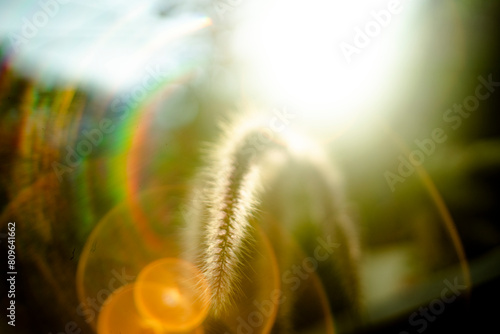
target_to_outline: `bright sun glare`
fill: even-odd
[[[405,66],[411,61],[409,32],[418,29],[415,18],[420,1],[402,0],[313,0],[306,2],[295,0],[257,0],[253,1],[235,1],[234,10],[229,17],[221,18],[209,10],[199,12],[186,10],[185,14],[164,20],[153,15],[152,3],[146,3],[138,9],[133,6],[114,6],[94,8],[79,4],[78,11],[97,18],[92,29],[85,24],[87,19],[73,20],[75,8],[61,7],[61,15],[55,16],[51,26],[41,30],[30,40],[29,47],[21,48],[13,62],[21,71],[30,75],[37,71],[46,78],[62,76],[64,80],[88,81],[109,89],[131,89],[143,82],[152,73],[170,78],[183,75],[183,65],[187,70],[206,65],[205,61],[212,52],[209,43],[210,27],[221,27],[231,19],[237,18],[229,34],[232,39],[230,52],[239,68],[235,70],[242,75],[246,90],[253,99],[271,106],[284,106],[301,116],[301,126],[325,132],[341,131],[359,117],[382,112],[400,91]],[[50,28],[65,31],[54,40]],[[77,39],[67,37],[72,35],[85,36]],[[47,43],[51,48],[43,48]]]
[[[327,121],[343,126],[353,118],[374,109],[372,105],[384,99],[383,94],[396,79],[398,64],[405,55],[401,42],[415,7],[410,1],[366,1],[339,1],[317,0],[306,2],[277,0],[253,10],[249,8],[245,19],[234,36],[233,51],[245,66],[244,74],[248,81],[257,88],[258,94],[275,103],[283,103],[297,110],[312,125]]]

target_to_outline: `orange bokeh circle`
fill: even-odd
[[[146,266],[140,273],[137,279],[134,290],[134,298],[139,312],[146,318],[156,322],[167,331],[175,332],[188,331],[198,327],[206,317],[209,309],[209,300],[208,285],[202,273],[193,265],[185,260],[174,258],[164,258],[153,262]]]

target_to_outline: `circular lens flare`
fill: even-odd
[[[159,325],[141,316],[137,308],[133,298],[134,284],[130,284],[117,290],[111,295],[103,306],[100,312],[97,324],[97,332],[100,334],[116,333],[127,334],[157,334],[164,333]]]
[[[173,258],[166,258],[152,262],[141,271],[135,284],[134,297],[139,311],[144,317],[152,320],[168,331],[176,332],[192,330],[201,324],[207,315],[209,307],[208,286],[203,275],[195,266],[184,260]]]

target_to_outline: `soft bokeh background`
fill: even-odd
[[[0,167],[1,251],[7,255],[5,236],[7,221],[17,221],[16,329],[1,321],[2,333],[60,333],[69,321],[75,321],[85,334],[92,331],[75,311],[78,305],[75,282],[78,259],[92,228],[115,206],[154,186],[186,186],[202,163],[200,153],[205,144],[218,137],[220,121],[255,110],[270,121],[279,110],[293,114],[287,127],[313,137],[324,146],[343,176],[350,211],[359,226],[363,249],[361,268],[364,296],[364,322],[358,326],[344,325],[339,332],[371,333],[417,331],[408,321],[411,314],[441,295],[444,280],[467,282],[457,249],[435,200],[441,197],[453,220],[467,258],[472,282],[469,299],[463,295],[427,326],[426,333],[452,332],[469,325],[476,333],[495,325],[500,278],[500,215],[499,194],[500,136],[499,119],[500,91],[494,91],[455,129],[442,118],[447,110],[475,93],[479,75],[500,83],[498,33],[500,8],[497,1],[400,1],[398,13],[348,61],[342,51],[342,42],[352,44],[357,31],[375,20],[371,12],[387,11],[390,1],[257,1],[97,1],[26,2],[0,1]],[[383,174],[397,171],[400,157],[418,148],[414,141],[430,138],[434,128],[442,128],[447,137],[421,164],[430,181],[416,172],[391,188]],[[82,147],[90,132],[104,128],[108,130],[89,148]],[[2,278],[2,309],[6,303],[6,280]],[[68,151],[79,149],[87,153],[68,159]],[[431,195],[428,184],[434,184],[440,196]]]

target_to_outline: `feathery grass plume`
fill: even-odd
[[[257,203],[257,199],[260,192],[263,171],[262,160],[273,152],[284,152],[283,146],[271,141],[263,140],[263,135],[259,127],[247,122],[240,122],[236,127],[230,127],[226,126],[222,140],[208,152],[207,158],[208,166],[201,174],[201,181],[194,199],[194,209],[197,213],[188,216],[194,220],[188,223],[188,227],[196,229],[202,233],[194,237],[195,240],[202,240],[201,247],[197,253],[204,274],[209,284],[213,312],[217,314],[224,310],[232,301],[239,288],[242,270],[246,264],[245,255],[245,249],[251,240],[251,228],[249,220]]]
[[[358,258],[359,251],[356,234],[351,223],[347,218],[343,204],[343,194],[336,170],[319,147],[298,136],[281,138],[277,141],[268,140],[263,134],[260,126],[246,122],[238,122],[235,127],[225,126],[223,139],[210,149],[206,158],[208,165],[200,174],[190,207],[195,212],[186,217],[190,234],[189,238],[209,285],[213,314],[220,314],[233,300],[239,291],[242,273],[249,264],[245,256],[251,241],[251,228],[249,219],[257,209],[263,209],[277,218],[282,225],[296,237],[303,240],[302,245],[307,252],[308,245],[316,246],[316,236],[330,238],[340,246],[324,265],[334,271],[326,277],[332,278],[333,296],[342,308],[356,311],[359,299]],[[292,328],[291,319],[295,303],[293,296],[287,294],[287,305],[281,305],[278,319],[282,329]],[[275,245],[281,261],[280,266],[286,269],[294,260],[285,248],[279,249],[279,240]],[[266,191],[262,192],[262,184],[266,184]],[[259,204],[258,198],[267,202]]]

